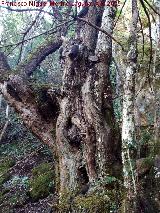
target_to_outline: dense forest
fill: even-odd
[[[45,0],[32,1],[11,0],[0,2],[0,122],[0,213],[49,213],[53,212],[66,213],[160,213],[160,89],[160,0],[109,0],[59,1]]]

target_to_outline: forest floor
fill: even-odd
[[[11,138],[7,137],[3,139],[3,143],[0,144],[0,213],[47,213],[51,212],[51,207],[55,199],[54,186],[53,179],[54,181],[54,160],[50,151],[47,147],[43,145],[36,139],[31,136],[24,127],[21,126],[21,134],[17,134],[17,130],[13,135],[13,131],[12,126],[7,130],[12,132],[12,136],[16,136]]]

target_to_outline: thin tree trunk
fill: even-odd
[[[127,57],[128,62],[128,66],[126,70],[124,86],[123,106],[122,119],[123,117],[122,126],[122,158],[123,162],[124,180],[124,184],[127,190],[128,201],[128,205],[125,206],[125,208],[124,212],[135,212],[135,200],[137,193],[136,182],[135,165],[136,157],[135,150],[136,152],[135,135],[135,131],[134,110],[135,88],[135,76],[137,65],[137,29],[138,15],[137,0],[132,0],[132,22],[130,32],[130,48]]]
[[[157,38],[155,50],[155,53],[153,57],[153,86],[154,100],[154,104],[153,102],[154,108],[154,136],[155,146],[158,141],[159,137],[160,126],[159,125],[160,122],[158,122],[158,113],[160,104],[159,101],[158,97],[156,84],[157,80],[156,68],[157,52],[158,50],[159,52],[160,42],[160,18],[158,15],[158,19],[157,21],[158,23],[156,24],[157,30]],[[160,9],[159,10],[160,12]]]

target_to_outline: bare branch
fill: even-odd
[[[146,3],[156,14],[160,16],[160,14],[150,3],[146,0],[143,1],[146,2]]]
[[[18,60],[18,64],[21,60],[21,57],[24,43],[25,38],[35,24],[41,13],[42,9],[40,11],[31,24],[28,28],[23,34],[23,36],[21,44],[20,52]]]
[[[11,11],[18,12],[27,12],[40,11],[44,13],[46,13],[52,16],[53,16],[53,13],[43,10],[41,10],[37,8],[31,9],[26,9],[28,8],[24,9],[13,9],[15,8],[0,6],[3,8]]]
[[[59,25],[58,25],[55,27],[51,29],[37,35],[30,38],[26,39],[23,41],[17,42],[19,43],[4,45],[5,46],[0,46],[0,48],[4,48],[9,47],[16,46],[14,49],[18,46],[23,43],[34,39],[40,36],[50,34],[48,35],[53,34],[57,32],[57,28],[62,27],[64,25],[70,24],[67,26],[71,26],[69,25],[73,24],[73,20],[69,20],[69,21],[64,22]]]
[[[138,14],[139,21],[141,30],[142,38],[142,60],[143,62],[144,54],[144,45],[145,41],[144,43],[145,38],[144,40],[144,34],[142,21],[140,15]]]
[[[9,122],[8,118],[4,126],[0,135],[0,143],[2,139],[4,134],[5,134],[7,128],[9,123]]]
[[[119,15],[116,20],[114,25],[114,29],[122,13],[124,7],[127,1],[128,0],[125,0],[120,11]]]

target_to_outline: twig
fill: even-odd
[[[28,28],[23,34],[23,38],[22,39],[20,51],[19,57],[17,62],[18,64],[21,59],[23,47],[24,41],[26,36],[35,24],[41,13],[42,9],[40,11],[31,24]]]
[[[148,79],[149,85],[151,89],[152,92],[151,82],[150,77],[151,66],[152,60],[152,48],[153,50],[152,46],[152,42],[151,29],[151,23],[148,11],[147,10],[143,0],[140,0],[140,2],[147,17],[149,26],[149,32],[150,46],[150,59],[149,64],[148,75]]]
[[[23,41],[17,42],[19,43],[4,45],[5,46],[0,46],[0,48],[3,48],[16,46],[12,51],[23,42],[26,42],[36,38],[40,36],[48,34],[50,31],[51,33],[49,34],[54,33],[56,33],[58,31],[56,30],[55,29],[60,27],[64,25],[69,23],[72,24],[73,24],[73,20],[68,20],[70,21],[67,21],[57,26],[56,27],[44,32],[44,33],[39,34],[30,38],[26,39]],[[56,31],[53,31],[54,30]]]
[[[143,26],[141,18],[139,14],[138,15],[139,21],[141,30],[142,38],[142,61],[143,63],[144,53],[144,44],[145,43],[144,39],[145,41],[144,37]]]
[[[124,7],[127,1],[128,0],[125,0],[120,11],[119,15],[116,20],[113,28],[115,28],[116,25],[122,13]]]
[[[150,3],[146,0],[143,1],[146,2],[146,3],[156,14],[160,16],[160,14]]]
[[[13,9],[15,8],[0,6],[3,8],[11,11],[18,12],[26,12],[31,11],[29,12],[36,11],[40,11],[40,9],[36,8],[32,9]],[[40,12],[46,13],[52,16],[54,15],[52,13],[47,11],[41,10],[42,11]]]

